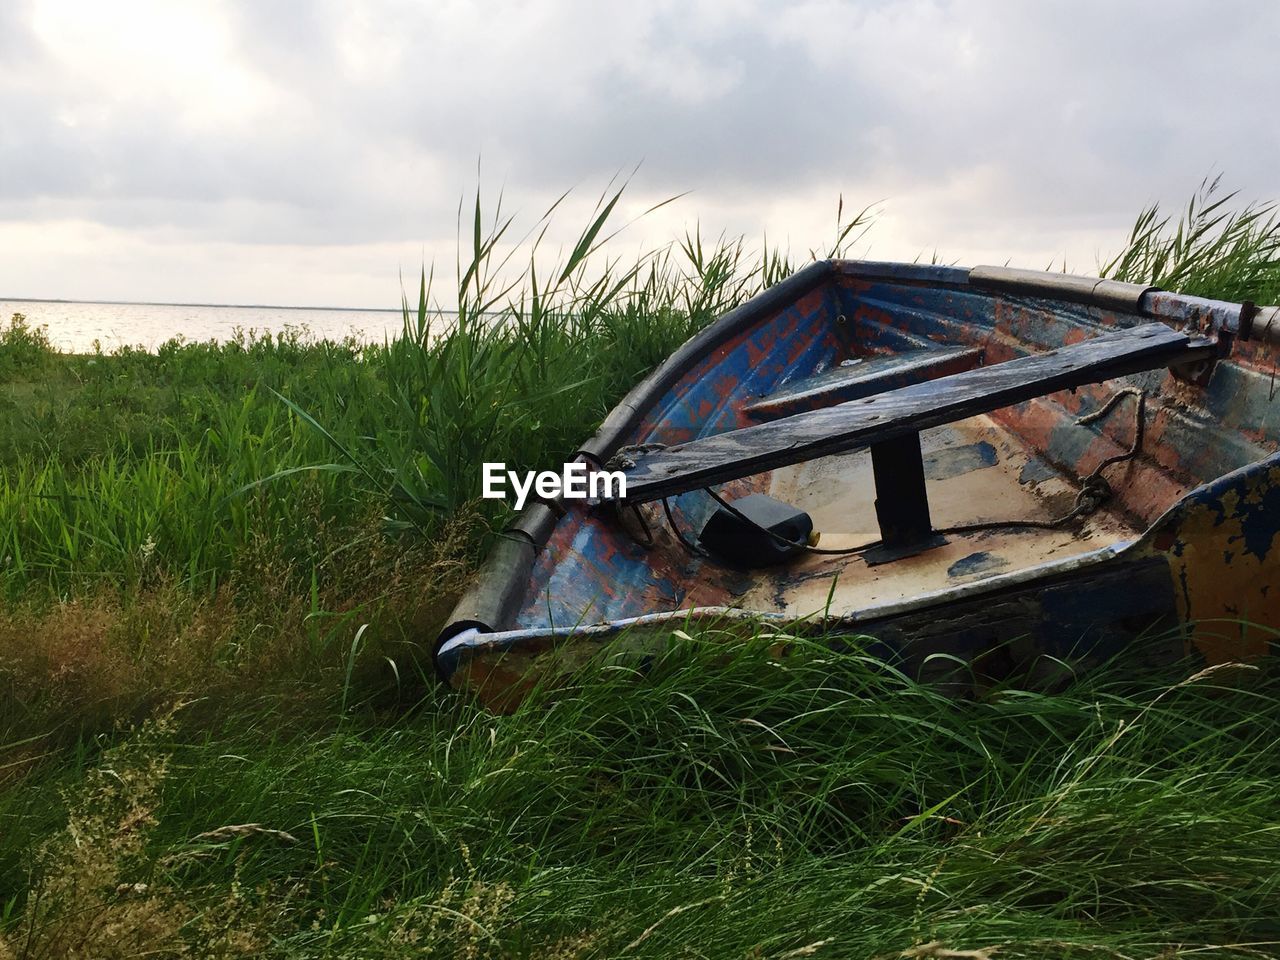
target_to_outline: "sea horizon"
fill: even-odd
[[[250,303],[223,303],[211,302],[97,299],[11,296],[0,295],[0,303],[84,304],[91,305],[195,307],[276,310],[316,310],[358,312],[362,313],[383,312],[402,313],[403,307],[382,307],[286,304]],[[456,313],[456,309],[432,308],[431,312]]]
[[[403,308],[319,306],[264,304],[181,303],[154,301],[90,300],[64,298],[0,297],[0,326],[6,326],[14,314],[22,314],[30,326],[43,327],[55,348],[70,352],[93,352],[98,346],[107,351],[125,346],[153,349],[177,337],[190,341],[226,341],[245,331],[276,334],[298,329],[318,339],[342,340],[351,337],[368,343],[401,333]],[[456,310],[432,308],[432,316],[456,316]]]

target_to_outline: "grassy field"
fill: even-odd
[[[1120,663],[1052,696],[1008,689],[981,702],[952,702],[860,654],[801,643],[781,662],[756,642],[680,634],[644,682],[605,666],[508,717],[491,716],[433,683],[422,651],[505,516],[477,498],[482,460],[535,469],[561,461],[631,385],[695,330],[791,270],[784,255],[690,237],[627,268],[600,259],[617,197],[607,196],[573,248],[544,257],[540,222],[524,243],[511,243],[511,221],[474,215],[456,275],[458,322],[443,331],[433,320],[427,276],[405,311],[404,336],[384,344],[314,342],[302,333],[64,357],[18,317],[0,335],[0,958],[221,956],[338,957],[1019,957],[1268,956],[1280,952],[1279,676],[1272,667],[1136,677]],[[1228,298],[1280,301],[1280,231],[1267,208],[1234,206],[1207,186],[1181,218],[1146,210],[1107,275]],[[861,215],[838,226],[835,247],[865,225]]]

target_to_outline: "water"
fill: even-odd
[[[276,332],[299,327],[314,337],[338,340],[351,336],[363,341],[380,341],[401,331],[402,317],[400,310],[367,310],[249,306],[71,302],[0,300],[0,324],[6,324],[13,313],[23,313],[31,326],[47,326],[50,341],[61,350],[72,352],[92,352],[96,339],[107,353],[123,344],[153,349],[176,335],[194,341],[231,339],[237,329]]]

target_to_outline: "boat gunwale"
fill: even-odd
[[[971,599],[1041,579],[1070,576],[1102,564],[1112,564],[1128,558],[1128,551],[1144,541],[1146,534],[1138,540],[1104,546],[1094,550],[971,582],[863,607],[837,616],[824,616],[821,611],[798,617],[774,611],[754,611],[730,606],[705,606],[684,608],[595,623],[583,623],[562,627],[537,627],[487,632],[471,629],[456,634],[444,642],[436,653],[438,666],[450,673],[456,668],[462,653],[472,650],[503,650],[527,641],[580,638],[604,641],[637,626],[713,618],[764,623],[799,631],[808,623],[825,633],[848,634],[871,622],[921,611],[937,604]]]

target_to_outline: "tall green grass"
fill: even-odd
[[[0,432],[5,469],[0,492],[0,585],[12,598],[42,588],[52,597],[73,596],[104,582],[133,587],[148,570],[207,592],[234,578],[239,558],[255,537],[271,538],[309,580],[319,572],[314,523],[296,507],[310,498],[330,526],[377,510],[386,517],[386,531],[433,537],[446,519],[471,503],[495,520],[502,506],[479,504],[481,461],[502,460],[520,469],[541,469],[564,458],[640,376],[711,319],[784,276],[790,267],[776,252],[755,263],[740,242],[705,246],[697,234],[624,268],[596,257],[621,194],[608,195],[567,254],[547,259],[539,245],[547,219],[537,222],[531,242],[503,247],[512,222],[500,213],[488,229],[477,197],[470,259],[459,264],[455,316],[433,309],[431,284],[424,272],[414,303],[405,302],[403,335],[380,344],[310,342],[297,331],[277,336],[246,334],[226,344],[170,342],[153,354],[127,348],[109,356],[55,358],[56,377],[10,382]],[[20,320],[8,336],[17,341],[28,334]]]
[[[1280,221],[1274,203],[1251,203],[1233,208],[1236,192],[1222,193],[1220,177],[1205,180],[1177,219],[1162,214],[1158,204],[1153,204],[1138,215],[1124,249],[1100,267],[1101,277],[1155,285],[1164,289],[1235,302],[1247,300],[1271,304],[1280,302]]]
[[[0,384],[0,593],[13,609],[10,629],[1,629],[0,742],[63,742],[115,715],[133,716],[169,693],[190,689],[253,692],[273,683],[332,690],[317,678],[356,679],[399,690],[422,669],[418,640],[433,633],[508,508],[480,499],[480,463],[494,460],[536,470],[563,460],[638,378],[708,321],[785,275],[790,266],[777,252],[757,260],[741,242],[705,243],[696,232],[625,267],[599,253],[621,194],[606,194],[580,234],[562,251],[542,250],[550,211],[522,242],[509,240],[512,221],[500,212],[490,221],[477,198],[456,276],[456,315],[435,310],[431,278],[424,272],[405,307],[402,335],[376,344],[313,342],[298,330],[272,336],[247,332],[224,344],[169,342],[153,353],[130,348],[91,356],[59,356],[19,321],[10,340],[22,347],[22,373]],[[33,648],[23,638],[32,630],[48,638]]]
[[[424,271],[406,298],[402,336],[377,344],[313,342],[301,332],[64,357],[23,322],[0,337],[0,956],[559,957],[1254,957],[1280,954],[1275,729],[1280,699],[1274,668],[1156,676],[1117,664],[1050,695],[1004,688],[977,702],[956,702],[893,672],[851,639],[843,653],[799,639],[781,659],[764,640],[678,634],[643,675],[605,659],[553,696],[540,692],[513,716],[496,717],[422,679],[416,644],[444,616],[505,508],[477,501],[480,461],[537,469],[562,460],[638,378],[709,320],[790,272],[787,256],[693,233],[627,265],[605,255],[620,197],[609,191],[572,243],[550,249],[547,213],[521,236],[508,216],[469,206],[446,303],[456,295],[457,317],[434,309],[439,280]],[[1268,208],[1232,209],[1207,191],[1178,223],[1146,210],[1109,275],[1231,299],[1275,300],[1276,225]],[[866,211],[837,223],[835,250],[867,227]]]
[[[1187,680],[1147,675],[1125,680],[1124,664],[1051,696],[1007,689],[983,702],[958,703],[898,675],[857,648],[841,653],[801,640],[780,661],[766,643],[709,635],[677,638],[642,678],[606,660],[552,697],[537,696],[513,716],[497,717],[436,691],[413,714],[376,728],[363,721],[298,731],[287,714],[264,708],[199,731],[152,731],[102,759],[84,794],[69,793],[71,834],[58,834],[48,784],[2,797],[0,816],[55,831],[27,872],[13,844],[2,847],[10,945],[33,942],[49,956],[77,939],[94,946],[131,938],[164,956],[187,943],[199,953],[235,928],[245,953],[256,956],[447,957],[1251,957],[1272,955],[1280,942],[1280,800],[1272,786],[1280,771],[1273,730],[1280,694],[1275,672],[1221,668]]]

